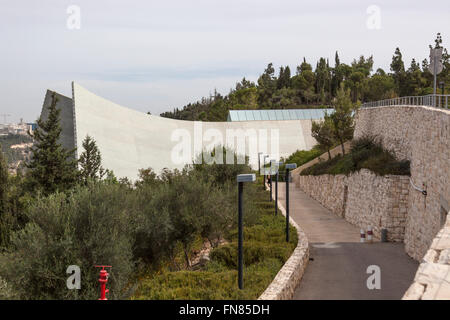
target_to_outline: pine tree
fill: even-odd
[[[265,106],[270,105],[270,100],[276,89],[277,81],[276,77],[274,75],[275,71],[272,63],[269,63],[263,74],[259,77],[257,82],[259,87],[258,94],[258,104],[261,106]]]
[[[334,104],[334,112],[330,116],[331,121],[333,124],[333,131],[334,139],[340,143],[342,149],[342,153],[345,154],[344,144],[346,140],[352,139],[354,130],[354,119],[353,114],[356,109],[351,100],[350,94],[350,90],[345,90],[343,86],[337,92],[336,100]]]
[[[287,88],[290,87],[291,75],[290,69],[289,66],[285,66],[287,67],[280,67],[279,76],[277,82],[277,89]]]
[[[101,155],[99,150],[94,139],[87,135],[82,144],[84,150],[79,159],[80,171],[81,177],[84,182],[86,182],[90,179],[95,180],[102,179],[104,175],[104,171],[101,165]]]
[[[330,161],[331,157],[330,149],[334,146],[335,142],[333,132],[333,124],[329,115],[325,113],[324,121],[320,122],[313,121],[311,130],[312,136],[316,139],[319,144],[320,149],[323,151],[327,151],[329,159]]]
[[[32,159],[27,165],[32,186],[42,189],[45,194],[50,194],[58,190],[64,191],[73,187],[77,180],[78,176],[76,161],[74,155],[75,150],[67,150],[63,148],[59,142],[61,132],[60,121],[60,110],[56,108],[58,99],[53,91],[52,96],[52,101],[49,107],[48,119],[45,122],[41,117],[37,121],[37,128],[32,135],[35,141]]]
[[[405,76],[405,72],[404,63],[402,59],[402,54],[399,48],[397,47],[393,57],[392,60],[390,67],[392,72],[393,72],[393,76],[396,86],[397,94],[401,96],[402,94],[403,96],[403,88],[402,84]]]

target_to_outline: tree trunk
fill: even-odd
[[[188,250],[187,245],[184,244],[183,247],[183,249],[185,257],[186,264],[187,268],[190,268],[191,264],[190,266],[190,262],[188,254]]]
[[[342,151],[343,155],[345,155],[345,153],[344,142],[341,140],[340,139]]]

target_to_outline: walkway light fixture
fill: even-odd
[[[277,215],[278,211],[278,189],[279,171],[279,166],[280,168],[283,164],[283,162],[278,162],[278,167],[276,168],[276,172],[275,189],[275,215]]]
[[[270,181],[269,185],[270,189],[270,202],[274,201],[273,200],[273,196],[272,192],[273,188],[273,181],[275,173],[278,171],[277,164],[276,160],[272,159],[274,160],[270,160],[270,172],[269,170],[270,177]]]
[[[297,167],[296,163],[288,163],[290,164],[286,164],[285,169],[286,169],[285,173],[286,187],[286,242],[289,242],[289,181],[290,179],[289,170],[297,168]]]
[[[260,163],[261,155],[264,153],[262,152],[258,152],[258,175],[261,175],[261,170]]]
[[[264,171],[263,182],[263,187],[265,188],[266,175],[265,164],[265,159],[269,157],[270,156],[266,154],[266,155],[263,156],[263,167]]]
[[[238,190],[238,283],[239,289],[243,289],[243,207],[242,203],[243,189],[243,184],[246,182],[255,182],[256,178],[255,174],[237,174]]]

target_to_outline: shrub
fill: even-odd
[[[288,163],[296,163],[298,168],[299,167],[308,162],[319,156],[323,153],[323,151],[319,145],[315,145],[312,149],[307,151],[305,150],[298,150],[286,158],[280,158],[283,163],[283,164],[279,169],[280,174],[279,175],[279,181],[285,181],[285,164]]]
[[[46,196],[39,195],[32,201],[22,198],[27,203],[16,208],[24,208],[23,227],[14,229],[8,226],[9,244],[0,255],[0,296],[5,298],[34,299],[98,299],[98,270],[93,266],[103,264],[112,265],[109,286],[111,299],[125,298],[133,281],[138,280],[137,271],[156,273],[167,269],[168,262],[178,270],[182,258],[189,265],[191,251],[204,243],[206,237],[215,248],[223,237],[228,237],[237,224],[237,191],[235,179],[238,173],[250,172],[248,165],[231,165],[227,168],[211,165],[197,165],[180,170],[164,170],[160,176],[156,176],[151,169],[142,170],[140,174],[141,180],[133,186],[129,181],[116,180],[112,172],[108,172],[107,178],[101,181],[90,180],[64,193],[59,192]],[[244,223],[250,228],[261,220],[261,207],[255,203],[262,200],[261,191],[254,185],[249,185],[244,192],[245,210]],[[69,276],[66,272],[68,265],[78,265],[81,269],[81,290],[67,290],[66,281]],[[3,227],[18,223],[8,215],[2,215]],[[270,275],[265,268],[258,271],[270,282]],[[256,246],[254,256],[270,249]],[[226,269],[225,273],[231,278],[235,275]],[[181,291],[177,288],[171,294]],[[276,256],[275,261],[283,258]]]
[[[394,175],[410,175],[410,162],[407,160],[396,160],[395,156],[390,152],[384,149],[379,141],[376,137],[366,136],[352,141],[352,145],[350,153],[344,156],[339,155],[332,159],[327,161],[323,161],[303,170],[300,174],[303,175],[340,174],[349,174],[364,168],[368,169],[376,174],[381,175],[393,174]]]
[[[293,249],[290,245],[286,245],[282,243],[272,244],[267,242],[251,241],[245,241],[245,244],[243,248],[244,263],[245,267],[262,261],[269,257],[279,260],[282,263],[288,259]],[[213,250],[211,254],[211,259],[229,268],[235,269],[237,267],[238,257],[237,243],[232,243],[220,247]]]
[[[133,225],[129,218],[130,214],[128,194],[118,186],[98,184],[89,187],[79,187],[70,194],[57,193],[46,198],[39,198],[28,212],[29,223],[21,230],[13,233],[11,240],[11,248],[0,257],[1,275],[11,286],[21,299],[98,299],[98,271],[93,265],[102,264],[112,265],[110,281],[111,298],[121,298],[134,264],[131,249],[133,242],[130,230]],[[66,286],[66,270],[69,265],[78,265],[81,269],[81,290],[68,290]]]
[[[213,185],[221,187],[229,183],[235,183],[237,175],[240,174],[250,173],[251,169],[248,163],[248,156],[245,156],[244,163],[238,165],[238,157],[230,148],[218,146],[215,150],[210,151],[204,150],[202,154],[198,156],[196,162],[202,164],[193,164],[193,172],[200,180],[210,181]],[[207,164],[205,160],[206,156],[213,157],[216,155],[216,150],[222,149],[222,156],[217,156],[222,160],[222,164],[216,163]],[[227,164],[227,158],[231,153],[235,163],[231,164]]]
[[[266,205],[268,196],[267,192],[263,192],[259,185],[250,184],[245,189],[244,196],[250,197],[245,200],[244,218],[252,217],[244,225],[244,255],[245,273],[243,290],[236,290],[237,282],[237,232],[236,228],[228,232],[226,236],[229,243],[213,249],[210,255],[211,260],[198,271],[184,271],[155,273],[141,281],[132,299],[256,299],[265,290],[294,249],[298,240],[295,228],[291,227],[291,238],[289,243],[285,243],[285,218],[280,215],[273,216],[273,207],[266,213]],[[233,211],[233,220],[237,222],[237,212]],[[248,214],[250,209],[255,210],[255,214]],[[266,202],[262,202],[264,198]]]

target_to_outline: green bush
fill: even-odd
[[[274,259],[267,259],[264,264],[254,265],[245,270],[244,282],[244,286],[243,290],[237,290],[237,279],[238,275],[236,270],[217,271],[182,271],[162,274],[151,279],[147,279],[142,282],[132,299],[141,300],[170,300],[175,299],[198,300],[250,299],[257,299],[258,297],[270,283],[281,267],[281,263]]]
[[[375,137],[367,136],[352,141],[352,146],[349,154],[336,156],[330,160],[320,162],[306,169],[302,170],[301,175],[344,174],[346,175],[364,168],[370,170],[376,174],[381,175],[393,174],[394,175],[410,175],[410,162],[407,160],[398,161],[392,153],[384,149],[379,141]]]
[[[225,238],[233,238],[237,225],[237,190],[235,181],[237,173],[250,172],[248,165],[239,165],[222,168],[212,165],[198,165],[181,170],[165,171],[158,177],[149,169],[141,171],[141,180],[133,186],[129,181],[117,180],[111,172],[104,181],[90,181],[64,193],[58,192],[47,196],[37,195],[35,199],[20,196],[15,197],[26,203],[18,205],[11,201],[9,208],[22,212],[23,220],[18,214],[2,214],[2,227],[6,228],[4,243],[8,243],[0,254],[0,297],[26,299],[98,299],[98,271],[93,265],[112,265],[108,286],[110,299],[127,298],[134,283],[145,274],[157,275],[164,272],[187,268],[194,250],[199,250],[206,239],[215,247]],[[249,270],[255,270],[251,277],[252,287],[246,296],[254,296],[269,283],[293,247],[284,245],[282,219],[273,217],[273,206],[267,205],[268,193],[262,191],[261,185],[251,184],[244,191],[246,236],[250,239],[247,251]],[[224,291],[214,295],[210,289],[202,288],[185,291],[171,282],[173,288],[164,293],[153,293],[149,296],[178,298],[187,297],[230,297],[231,287],[223,286]],[[221,279],[217,272],[223,272],[223,277],[234,283],[235,271],[230,271],[227,265],[214,261],[202,271],[209,275],[211,284]],[[68,265],[78,265],[81,269],[81,290],[67,290],[66,281],[69,276],[66,272]],[[21,183],[13,183],[8,193],[12,193]],[[195,276],[189,275],[185,281],[197,281]],[[169,279],[178,279],[178,272],[173,272]],[[9,226],[22,224],[18,228]]]
[[[118,186],[98,184],[89,188],[78,188],[71,194],[57,193],[46,198],[39,198],[28,212],[29,223],[21,230],[13,233],[9,250],[0,257],[0,276],[4,278],[21,299],[98,299],[98,270],[93,265],[104,264],[113,265],[109,285],[112,298],[121,298],[133,268],[132,247],[133,243],[132,232],[133,224],[129,218],[130,214],[128,194]],[[66,286],[66,270],[69,265],[78,265],[81,269],[81,290],[68,290]]]
[[[283,162],[283,164],[279,169],[280,172],[279,177],[279,181],[283,182],[285,179],[284,174],[285,176],[285,164],[288,163],[296,163],[298,168],[299,167],[308,162],[320,156],[323,152],[320,148],[320,147],[321,146],[317,145],[312,148],[312,149],[307,151],[305,150],[298,150],[286,158],[282,158],[279,160]]]
[[[268,257],[276,259],[282,263],[287,260],[292,252],[292,246],[282,243],[273,244],[265,242],[251,241],[244,241],[245,245],[243,247],[244,265],[249,266],[253,264],[258,263],[264,260]],[[237,268],[237,254],[238,252],[236,243],[231,243],[220,247],[213,250],[211,254],[211,259],[229,268]]]
[[[286,158],[281,160],[285,163],[296,163],[298,167],[308,162],[321,155],[323,152],[318,145],[316,145],[310,150],[298,150]]]
[[[236,290],[237,284],[237,228],[227,233],[228,243],[212,250],[210,257],[210,261],[199,270],[195,271],[162,272],[161,274],[152,274],[141,281],[132,299],[256,299],[268,286],[284,263],[290,256],[297,244],[297,234],[295,228],[290,227],[291,237],[289,244],[285,242],[285,219],[282,215],[274,216],[273,211],[273,203],[267,207],[267,192],[263,192],[259,185],[251,184],[245,190],[244,195],[252,195],[245,202],[245,218],[249,207],[253,207],[258,213],[257,220],[252,223],[245,223],[244,232],[244,290]]]

